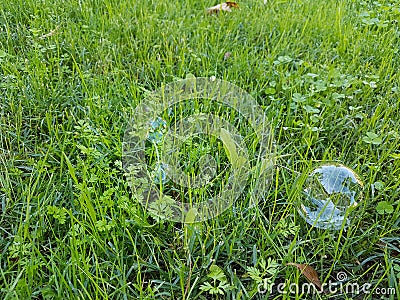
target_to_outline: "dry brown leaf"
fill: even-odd
[[[322,284],[319,278],[319,276],[317,272],[316,272],[314,268],[307,264],[287,263],[286,266],[288,266],[288,265],[297,267],[306,278],[312,283],[321,291],[322,289]]]
[[[226,11],[231,12],[231,8],[239,8],[239,5],[235,2],[225,2],[214,6],[207,9],[208,14],[218,14],[220,10],[221,11]]]
[[[224,55],[224,60],[226,60],[230,58],[231,54],[231,52],[226,52]]]
[[[53,36],[55,33],[56,35],[56,33],[59,28],[59,24],[55,29],[46,34],[43,35],[38,38],[41,39],[45,39],[45,38]]]

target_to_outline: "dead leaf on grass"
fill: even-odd
[[[207,8],[207,13],[210,14],[217,14],[221,11],[225,11],[230,12],[232,11],[231,8],[239,8],[239,5],[235,2],[225,2],[220,4],[219,4],[209,8]]]
[[[287,263],[286,266],[294,266],[300,270],[303,275],[321,291],[322,289],[322,284],[319,278],[319,276],[315,269],[311,267],[311,266],[307,264]]]
[[[44,38],[50,37],[57,33],[58,28],[59,30],[59,24],[55,29],[46,34],[43,35],[38,38],[41,39],[46,39]]]

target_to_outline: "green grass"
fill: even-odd
[[[301,295],[272,293],[263,295],[257,292],[257,278],[269,278],[276,283],[302,283],[307,282],[294,267],[284,267],[289,262],[310,264],[317,270],[322,282],[336,281],[338,272],[345,272],[352,283],[371,283],[371,294],[341,295],[337,299],[400,299],[400,126],[399,81],[400,5],[395,1],[306,0],[300,1],[239,1],[240,9],[217,16],[206,16],[205,8],[218,3],[210,1],[43,1],[1,1],[0,12],[0,299],[215,299],[327,299],[333,295]],[[128,184],[121,166],[124,130],[136,106],[151,90],[189,75],[205,77],[215,76],[233,83],[250,93],[270,116],[274,130],[277,156],[273,185],[265,193],[265,201],[250,209],[245,206],[251,189],[229,210],[217,218],[201,223],[186,225],[164,221],[159,222],[141,206]],[[301,196],[298,174],[305,174],[322,161],[339,161],[355,170],[363,179],[365,188],[363,200],[347,230],[333,231],[312,228],[298,214],[295,205]],[[205,288],[219,285],[223,294],[214,297]],[[197,157],[196,146],[187,145],[186,157]],[[396,295],[378,295],[381,288],[394,288]],[[215,140],[213,151],[225,151]],[[376,209],[392,205],[393,210]],[[226,52],[232,53],[228,59],[223,59]]]

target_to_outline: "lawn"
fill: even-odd
[[[219,3],[211,1],[90,0],[86,1],[0,0],[0,299],[390,299],[400,299],[400,56],[400,5],[397,1],[305,0],[244,0],[230,12],[208,15],[205,9]],[[123,146],[126,130],[137,112],[137,107],[162,86],[201,77],[226,81],[248,93],[269,119],[273,135],[273,168],[269,174],[269,184],[258,190],[256,176],[247,181],[243,192],[221,215],[198,222],[174,222],[142,204],[140,182],[132,181],[125,164]],[[364,187],[358,205],[349,217],[349,224],[336,230],[318,228],[307,223],[299,214],[299,203],[303,201],[306,176],[319,165],[332,162],[344,164],[359,175]],[[211,184],[200,187],[181,187],[167,182],[165,189],[168,199],[191,203],[212,197],[226,186],[229,165],[234,153],[229,135],[218,139],[201,135],[183,143],[176,153],[194,175],[204,172],[198,158],[207,155],[215,158],[218,174]],[[258,149],[257,140],[247,120],[233,108],[209,99],[191,99],[162,114],[169,127],[180,118],[203,111],[217,114],[238,129],[252,157]],[[338,289],[322,293],[293,291],[294,285],[303,286],[308,282],[303,270],[290,263],[307,265],[316,271],[321,282]],[[147,141],[145,159],[149,165],[157,163],[158,147]],[[263,200],[251,206],[255,193]]]

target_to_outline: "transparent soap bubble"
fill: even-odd
[[[269,114],[252,96],[233,84],[214,78],[202,78],[189,77],[162,86],[150,94],[139,103],[127,124],[123,142],[123,166],[133,192],[138,194],[144,207],[150,211],[155,218],[185,223],[196,223],[217,217],[242,199],[249,200],[245,207],[255,206],[258,202],[266,199],[266,191],[273,179],[275,163],[275,146]],[[168,195],[176,189],[182,190],[181,194]],[[209,142],[218,143],[217,148],[212,145],[207,149]],[[247,122],[236,122],[236,115]],[[225,111],[234,113],[226,119]],[[247,188],[253,192],[247,197]],[[251,132],[251,141],[246,137]],[[186,194],[195,196],[185,198]]]
[[[343,224],[345,228],[350,222],[353,210],[362,198],[363,184],[358,175],[351,169],[345,166],[338,164],[328,164],[319,166],[310,173],[306,179],[303,188],[303,192],[300,205],[298,210],[300,215],[304,218],[306,222],[315,227],[323,229],[329,229],[340,230]]]
[[[161,118],[159,117],[158,117],[153,120],[149,121],[150,128],[149,132],[147,136],[147,140],[153,143],[158,144],[162,141],[162,139],[167,127],[167,122]]]
[[[163,184],[167,182],[168,180],[168,176],[167,178],[166,170],[170,167],[167,165],[169,164],[157,162],[159,163],[156,163],[153,173],[153,182],[157,184]]]

